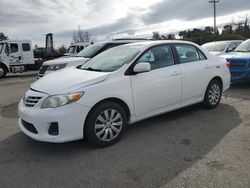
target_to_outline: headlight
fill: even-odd
[[[54,108],[68,104],[76,101],[79,100],[84,93],[85,92],[76,92],[78,93],[74,93],[62,95],[56,95],[48,97],[43,103],[41,107],[42,108]]]
[[[65,66],[68,64],[59,64],[57,65],[50,65],[48,68],[49,71],[54,71],[59,70],[65,68]]]

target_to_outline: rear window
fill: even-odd
[[[30,49],[30,44],[28,43],[22,43],[22,47],[23,51],[30,51],[31,47]]]
[[[195,61],[204,60],[206,59],[205,55],[198,49],[194,46],[187,44],[176,44],[175,46],[177,51],[180,63],[184,63],[191,62]]]

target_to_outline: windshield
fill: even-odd
[[[70,46],[68,50],[68,53],[73,54],[75,53],[76,46]]]
[[[0,53],[1,55],[4,45],[4,43],[0,43]]]
[[[120,68],[125,64],[128,63],[139,54],[140,50],[138,47],[134,46],[133,46],[123,45],[125,46],[121,46],[115,47],[101,53],[90,60],[86,63],[81,66],[82,69],[87,70],[93,71],[110,72],[114,71]]]
[[[91,45],[84,49],[75,56],[78,56],[86,58],[91,58],[95,56],[97,52],[98,52],[107,44],[105,43],[98,43]]]
[[[239,45],[235,50],[235,51],[242,52],[250,52],[250,40],[248,40],[244,42]]]
[[[201,46],[204,47],[207,51],[212,52],[221,52],[227,47],[228,43],[229,42],[223,41],[222,42],[218,42],[208,43]]]

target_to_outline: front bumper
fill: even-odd
[[[40,108],[39,104],[33,107],[26,107],[24,103],[21,99],[18,106],[18,113],[19,117],[18,124],[23,133],[32,138],[39,141],[52,142],[60,143],[61,142],[65,142],[69,141],[76,140],[83,138],[83,130],[85,120],[88,113],[90,109],[90,107],[80,104],[76,102],[63,106],[55,108],[51,108],[43,109]],[[58,135],[52,135],[49,133],[49,129],[52,123],[58,123]],[[37,134],[31,131],[24,125],[24,121],[33,126],[37,130]]]

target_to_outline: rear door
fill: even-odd
[[[24,43],[26,42],[22,43],[22,56],[23,60],[22,61],[23,64],[33,64],[33,59],[34,61],[33,57],[34,58],[32,50],[31,45],[30,43]]]
[[[206,88],[212,73],[212,68],[204,54],[196,47],[190,44],[177,44],[173,45],[175,46],[177,53],[182,74],[182,104],[196,102],[194,101],[200,100],[203,96],[204,92]]]

